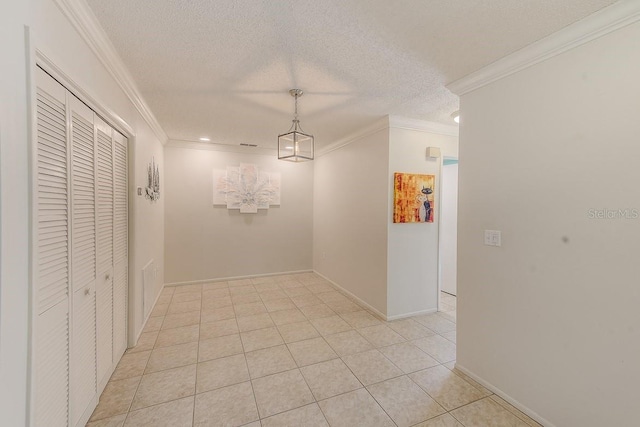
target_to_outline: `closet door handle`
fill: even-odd
[[[111,277],[111,276],[108,272],[105,276],[105,280],[109,280]]]
[[[88,288],[86,288],[84,292],[85,295],[89,295],[90,293],[90,289]]]

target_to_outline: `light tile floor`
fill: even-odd
[[[257,427],[290,426],[344,426],[353,427],[398,426],[441,427],[508,426],[540,426],[503,400],[455,369],[456,345],[456,297],[442,293],[440,312],[391,322],[383,321],[335,289],[321,277],[311,273],[164,288],[136,346],[126,352],[105,389],[88,427],[145,426],[242,426]]]

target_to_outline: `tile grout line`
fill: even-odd
[[[202,332],[202,302],[204,285],[200,285],[200,320],[198,324],[198,337],[196,349],[196,370],[195,379],[193,387],[193,403],[192,416],[191,423],[192,427],[195,425],[196,405],[197,385],[198,382],[199,360],[200,337]]]
[[[246,352],[244,344],[237,320],[237,315],[234,308],[234,319],[236,322],[236,326],[238,330],[238,334],[242,348],[242,353],[244,358],[245,364],[249,378],[249,383],[251,386],[256,412],[258,417],[258,421],[261,425],[260,419],[261,419],[254,387],[246,356]],[[255,420],[248,423],[249,424],[256,421]]]
[[[328,425],[330,425],[329,421],[323,411],[319,404],[319,402],[309,384],[303,372],[301,367],[296,368],[299,372],[311,394],[314,400],[315,405],[317,406]],[[294,358],[294,362],[297,366],[297,363]],[[314,366],[312,365],[307,365],[310,366]],[[324,362],[320,362],[318,363],[322,363]],[[307,405],[302,405],[305,406]]]
[[[256,408],[258,413],[258,417],[260,424],[262,424],[261,420],[273,416],[277,415],[287,411],[285,411],[278,413],[269,415],[269,417],[262,417],[259,410],[256,396],[255,395],[255,391],[253,383],[254,379],[252,378],[250,373],[248,369],[250,380],[254,396],[254,400],[256,403]],[[277,332],[288,351],[290,355],[291,354],[290,350],[284,341],[284,339],[281,335],[279,330],[277,326],[274,321],[274,326]],[[296,369],[300,372],[300,375],[304,377],[300,371],[296,361],[294,360],[292,355],[293,360],[296,365]],[[247,364],[247,370],[248,368],[248,362],[246,362],[246,351],[245,354],[245,361]],[[258,378],[263,378],[270,375],[266,375]],[[268,312],[269,318],[273,321],[273,320]],[[271,346],[269,347],[265,347],[268,348],[272,348],[277,346]],[[297,408],[291,408],[293,409],[288,409],[290,410],[299,409]],[[288,372],[292,370],[287,370],[289,371],[285,371],[283,372]],[[261,350],[263,349],[257,349],[259,350],[254,350],[256,351]],[[243,352],[244,350],[244,344],[243,346]],[[310,392],[312,391],[309,388]],[[264,301],[263,304],[264,306]],[[277,344],[280,345],[282,344]],[[313,392],[312,395],[313,397]]]
[[[136,397],[144,376],[144,374],[149,363],[150,358],[153,351],[153,347],[150,352],[141,375],[138,383],[136,387],[136,391],[133,394],[131,401],[128,406],[126,413],[125,419],[122,426],[124,426],[129,418],[131,412],[131,408]],[[154,349],[155,347],[155,341],[156,343],[158,338],[157,336],[154,342]],[[172,293],[170,303],[173,298],[173,293]],[[164,315],[163,319],[162,323],[164,323]],[[159,337],[159,332],[158,335]]]
[[[388,412],[386,410],[383,406],[371,393],[366,387],[364,388],[369,395],[383,411],[391,421],[393,423],[397,426],[399,426],[398,425]]]

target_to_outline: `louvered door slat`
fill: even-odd
[[[48,95],[44,95],[43,97],[37,99],[37,105],[40,111],[40,119],[47,121],[54,124],[52,129],[57,130],[63,133],[66,133],[66,128],[65,123],[60,121],[59,118],[65,116],[60,114],[59,110],[51,106],[51,103],[56,101],[56,98]]]
[[[51,144],[47,146],[46,151],[51,152],[55,152],[59,150],[66,152],[66,146],[59,146],[55,143],[62,137],[66,137],[66,133],[57,132],[45,127],[41,127],[43,128],[38,129],[38,138]],[[42,122],[44,126],[47,123]]]
[[[41,119],[50,120],[54,121],[56,123],[55,128],[60,129],[64,134],[66,131],[66,127],[64,121],[59,121],[60,117],[65,118],[65,114],[60,114],[60,111],[54,107],[51,106],[51,103],[59,100],[56,96],[52,96],[47,93],[37,99],[37,103],[39,111],[39,115]]]
[[[72,203],[73,209],[72,222],[73,226],[72,239],[72,281],[74,291],[91,284],[96,279],[96,261],[95,242],[96,238],[95,219],[95,174],[93,124],[86,119],[79,111],[72,111],[72,161],[71,165],[72,187]]]
[[[66,135],[66,125],[60,125],[59,118],[55,115],[49,115],[43,110],[48,106],[42,102],[38,102],[38,107],[41,107],[39,120],[44,126],[38,130],[44,139],[56,141],[55,140]]]
[[[63,240],[59,240],[52,244],[47,250],[40,252],[46,256],[51,256],[51,259],[56,259],[60,256],[64,256],[67,252],[67,242]],[[57,262],[57,265],[62,265],[65,263],[61,259],[60,262]],[[49,261],[48,261],[41,264],[39,264],[45,266],[49,264]]]
[[[67,201],[66,194],[59,193],[52,189],[50,190],[47,186],[42,186],[39,190],[42,197],[41,201],[42,200],[45,204],[55,208],[56,209],[65,209]]]
[[[54,305],[63,301],[68,296],[68,245],[68,227],[66,157],[65,110],[64,99],[57,99],[43,89],[39,89],[36,96],[38,100],[37,119],[37,142],[38,152],[37,159],[38,179],[47,181],[47,186],[38,185],[38,223],[41,237],[38,241],[38,277],[36,281],[40,287],[37,291],[39,300],[38,305],[38,313],[43,313]],[[45,178],[52,173],[52,168],[43,154],[46,150],[55,149],[61,153],[60,159],[63,163],[55,172],[57,179]],[[52,262],[59,265],[62,273],[53,280],[47,276]],[[45,106],[52,116],[58,119],[58,123],[54,123],[50,120],[42,120],[43,109]],[[55,224],[47,222],[53,212],[59,219]],[[59,198],[54,204],[50,196],[54,191]],[[49,133],[56,138],[44,139],[40,136]],[[62,133],[58,132],[61,125]]]
[[[38,181],[37,179],[38,184],[48,188],[53,187],[59,188],[63,184],[66,188],[67,182],[66,177],[67,173],[66,170],[58,172],[56,175],[49,174],[45,164],[43,169],[39,169]]]
[[[55,171],[66,171],[66,159],[64,156],[57,154],[49,153],[43,148],[39,154],[39,158],[43,163],[43,167],[50,168]]]
[[[71,176],[71,262],[71,280],[73,292],[71,359],[71,420],[73,426],[86,421],[86,412],[92,408],[88,407],[97,395],[96,327],[96,208],[96,165],[95,154],[94,113],[74,97],[70,97],[71,111],[71,166],[69,172]]]
[[[49,135],[52,139],[56,139],[62,136],[66,135],[66,123],[60,119],[64,119],[64,115],[59,115],[60,111],[52,104],[56,101],[44,100],[45,96],[38,99],[37,106],[39,113],[39,121],[45,125],[45,126],[39,130],[45,135]]]
[[[97,252],[98,278],[96,288],[97,318],[97,334],[98,338],[97,353],[97,363],[98,381],[104,383],[108,378],[112,365],[114,353],[113,348],[113,214],[114,205],[112,129],[101,120],[97,118],[96,122],[97,134],[97,213],[98,217],[97,240]]]
[[[66,239],[62,236],[60,236],[60,233],[66,231],[66,228],[62,221],[47,221],[43,223],[38,222],[38,234],[45,239],[52,238],[56,238],[61,241]]]
[[[97,288],[96,293],[96,302],[97,306],[96,321],[97,328],[96,332],[97,336],[97,377],[99,382],[105,382],[110,374],[113,362],[113,281],[112,275],[107,275],[101,282]]]
[[[58,160],[63,162],[66,168],[66,152],[62,150],[58,147],[53,146],[50,144],[42,145],[38,154],[48,158]],[[46,138],[42,138],[49,142],[53,142]]]
[[[111,135],[108,135],[98,129],[98,216],[99,220],[98,237],[98,242],[99,250],[98,254],[99,264],[98,271],[102,272],[111,270],[113,263],[113,193],[113,161]]]
[[[42,207],[44,208],[56,210],[64,210],[66,214],[68,208],[68,196],[64,193],[58,192],[62,186],[66,186],[66,180],[60,180],[56,181],[52,180],[45,180],[41,179],[37,189],[38,196],[44,198],[54,198],[57,200],[47,200],[47,203],[42,203]]]
[[[62,260],[66,259],[64,251],[59,251],[56,253],[52,253],[50,262],[46,264],[42,265],[40,272],[41,271],[49,280],[49,276],[55,273],[60,272],[65,272],[66,274],[66,269],[60,266]]]
[[[38,159],[41,167],[38,182],[51,182],[66,181],[67,173],[66,163],[67,161],[66,157],[61,157],[54,160],[45,155],[41,154]]]
[[[73,327],[72,380],[71,384],[72,396],[72,424],[76,425],[84,413],[90,402],[95,396],[97,389],[96,366],[96,331],[95,327],[96,315],[95,292],[92,284],[87,286],[75,292],[73,296]]]
[[[40,292],[40,298],[41,304],[53,307],[57,304],[62,304],[67,305],[66,295],[64,291],[60,291],[59,287],[61,283],[68,283],[68,278],[67,274],[58,274],[49,281],[51,285],[44,284]],[[41,314],[43,315],[47,313],[48,311]],[[61,298],[64,301],[60,302]]]
[[[66,124],[63,122],[59,122],[61,117],[55,109],[44,101],[39,99],[37,103],[37,107],[39,110],[39,121],[45,125],[40,131],[45,138],[55,140],[62,136],[66,135]]]
[[[35,314],[33,335],[34,359],[33,371],[34,391],[34,420],[36,425],[67,427],[68,423],[69,393],[69,212],[67,164],[66,93],[57,83],[39,69],[37,74],[36,112],[35,199],[34,207],[36,234],[34,254],[34,308]]]
[[[69,322],[66,299],[38,317],[36,324],[36,329],[38,336],[38,351],[35,358],[35,376],[37,386],[35,396],[35,425],[39,426],[66,427],[68,423],[69,398],[68,394],[69,382],[69,359],[68,355],[69,337]]]

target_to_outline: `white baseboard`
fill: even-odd
[[[433,309],[428,309],[419,311],[396,315],[390,316],[387,317],[387,321],[391,321],[410,317],[414,316],[430,314],[438,312],[437,308],[431,308]]]
[[[556,426],[529,408],[519,402],[489,382],[478,376],[458,363],[456,363],[455,368],[466,375],[509,403],[510,404],[535,421],[546,427],[556,427]]]
[[[310,269],[308,270],[302,270],[282,272],[271,273],[239,276],[216,278],[204,279],[200,280],[166,283],[164,286],[170,287],[188,285],[227,281],[266,277],[295,274],[308,273],[314,271]]]
[[[358,297],[335,282],[317,271],[313,269],[313,272],[321,277],[326,280],[334,287],[340,292],[345,294],[351,298],[355,300],[361,305],[365,306],[369,310],[371,311],[377,316],[383,320],[388,321],[387,316],[376,309],[369,304]]]
[[[358,302],[359,304],[364,306],[383,320],[390,321],[411,317],[413,316],[437,313],[437,308],[428,309],[419,311],[395,315],[391,316],[387,316],[357,296],[340,285],[316,270],[313,270],[313,272],[329,282],[332,286],[336,288],[339,292],[343,293]]]

